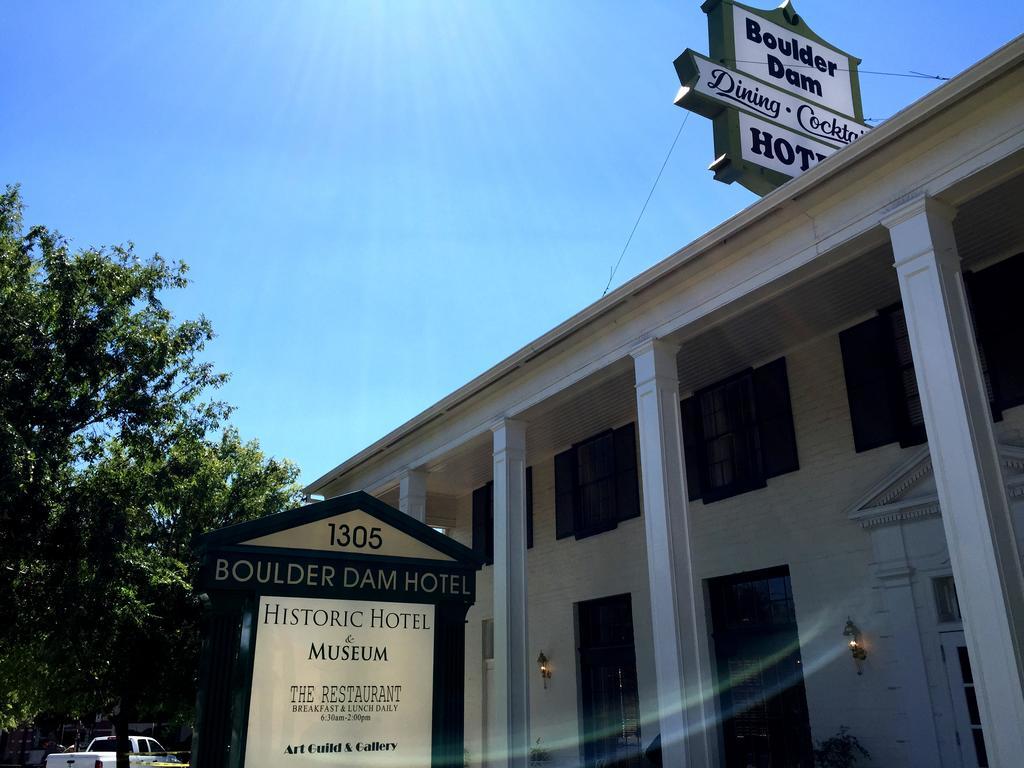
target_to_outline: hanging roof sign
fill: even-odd
[[[710,58],[688,49],[673,62],[682,85],[674,103],[713,120],[716,159],[710,166],[717,180],[727,183],[737,182],[758,194],[766,194],[866,133],[870,128],[864,124],[857,68],[860,61],[821,39],[810,29],[788,0],[770,12],[723,0],[709,0],[702,5],[709,22]]]

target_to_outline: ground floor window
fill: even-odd
[[[630,595],[626,594],[579,603],[577,607],[579,650],[581,724],[584,764],[589,767],[613,768],[631,768],[641,765],[640,728],[631,602]]]
[[[812,768],[812,749],[799,642],[788,566],[737,574],[710,580],[708,584],[711,609],[719,702],[723,719],[724,765],[729,768]]]

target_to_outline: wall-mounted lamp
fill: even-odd
[[[848,618],[843,632],[843,636],[849,638],[848,644],[850,649],[851,655],[855,663],[858,675],[862,674],[862,663],[867,658],[867,653],[861,642],[861,634],[858,628],[848,616]]]
[[[543,681],[544,687],[546,690],[548,686],[548,681],[551,677],[551,670],[549,664],[549,660],[542,651],[538,657],[537,661]]]

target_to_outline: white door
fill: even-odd
[[[987,768],[988,764],[983,738],[983,731],[970,662],[963,631],[941,633],[942,656],[954,710],[956,737],[964,768]]]

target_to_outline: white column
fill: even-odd
[[[419,521],[425,523],[426,519],[427,471],[410,469],[404,472],[400,479],[399,502],[399,507],[401,511]]]
[[[494,540],[493,584],[494,588],[494,712],[497,736],[496,753],[491,755],[491,764],[519,768],[527,767],[529,754],[529,690],[530,668],[528,653],[526,554],[527,548],[525,423],[505,418],[493,426]]]
[[[913,569],[909,563],[902,523],[882,525],[871,528],[871,537],[875,558],[875,574],[883,587],[882,594],[891,628],[895,653],[893,674],[898,682],[907,716],[907,728],[904,737],[908,745],[909,768],[937,768],[942,765],[935,725],[935,715],[924,657],[922,639],[913,592]]]
[[[648,341],[632,352],[634,360],[647,554],[663,766],[694,768],[712,765],[709,720],[705,715],[705,702],[702,682],[703,672],[696,638],[704,623],[698,621],[697,588],[692,575],[678,377],[674,347],[658,341]]]
[[[1005,768],[1021,765],[1024,749],[1024,577],[1011,523],[1010,512],[970,318],[952,224],[954,210],[924,196],[905,205],[882,221],[890,232],[949,553],[963,616],[990,765]]]

